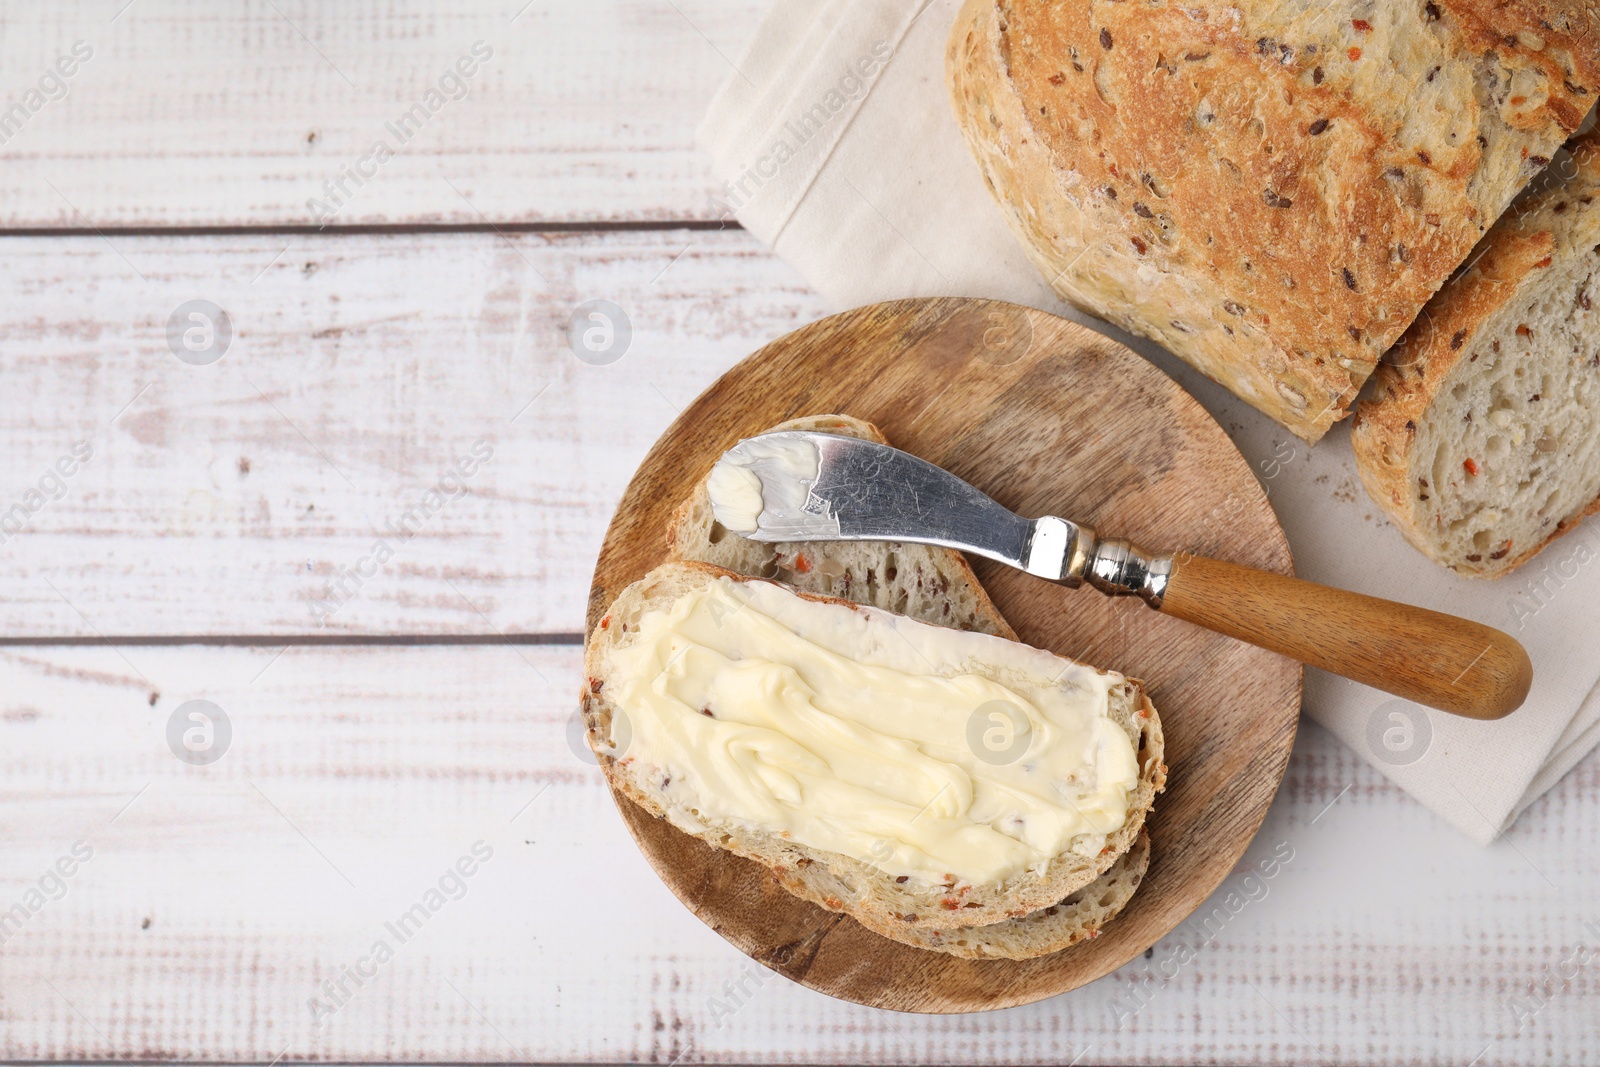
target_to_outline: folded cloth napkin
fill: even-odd
[[[1355,473],[1347,426],[1337,427],[1313,450],[1149,342],[1131,337],[1064,305],[1037,274],[1002,220],[955,126],[944,83],[943,48],[960,0],[785,0],[775,3],[698,130],[723,190],[716,204],[791,264],[832,304],[841,309],[892,298],[949,295],[1005,299],[1061,314],[1116,338],[1172,374],[1227,428],[1267,489],[1290,540],[1299,576],[1464,615],[1507,630],[1524,642],[1535,664],[1535,684],[1526,705],[1508,720],[1482,724],[1439,713],[1318,671],[1308,670],[1305,710],[1428,807],[1481,843],[1488,843],[1600,741],[1600,661],[1593,636],[1600,624],[1600,522],[1587,523],[1509,577],[1493,582],[1463,580],[1414,552],[1364,495]]]

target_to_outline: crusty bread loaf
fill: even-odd
[[[890,542],[835,543],[766,543],[753,541],[725,529],[715,519],[704,480],[676,514],[668,540],[674,557],[710,563],[750,577],[775,577],[802,591],[835,596],[894,611],[927,622],[1015,639],[1015,635],[960,552],[942,547]],[[983,926],[950,930],[929,930],[897,921],[885,931],[891,938],[917,947],[965,957],[1027,959],[1054,952],[1091,937],[1125,906],[1148,869],[1151,842],[1144,832],[1105,874],[1062,901],[1028,915]],[[766,431],[809,430],[889,443],[874,424],[848,415],[815,415],[789,420]],[[796,880],[790,872],[778,872],[779,883]]]
[[[993,884],[933,884],[891,877],[877,866],[841,855],[812,849],[757,827],[723,819],[710,824],[683,802],[661,770],[613,749],[612,725],[618,710],[607,692],[607,682],[617,679],[615,653],[630,646],[643,616],[710,582],[758,582],[706,564],[679,561],[663,564],[621,592],[588,639],[585,658],[586,684],[581,704],[591,743],[613,785],[647,810],[711,844],[761,862],[778,873],[786,889],[833,910],[846,912],[870,928],[885,932],[909,925],[928,930],[991,924],[1046,908],[1098,878],[1135,842],[1157,791],[1165,785],[1160,724],[1139,682],[1125,679],[1111,687],[1110,718],[1126,733],[1135,751],[1140,776],[1122,827],[1107,835],[1099,853],[1082,855],[1076,838],[1041,869],[1023,871]],[[1069,661],[1051,656],[1049,677],[1010,675],[984,658],[987,644],[1005,639],[970,633],[971,655],[961,671],[1024,688],[1053,684]],[[877,611],[844,600],[801,593],[796,596],[853,613]]]
[[[1369,493],[1416,548],[1463,574],[1488,578],[1508,573],[1600,506],[1600,301],[1600,136],[1591,133],[1573,143],[1571,154],[1558,161],[1564,181],[1543,181],[1498,221],[1462,272],[1435,296],[1380,370],[1374,393],[1360,405],[1352,436],[1359,471]]]
[[[950,37],[947,70],[957,120],[1009,222],[1040,270],[1064,299],[1134,333],[1155,340],[1310,442],[1344,415],[1376,363],[1521,188],[1580,123],[1600,85],[1600,17],[1589,3],[1473,0],[1288,2],[1284,0],[1094,3],[1048,0],[967,0]]]

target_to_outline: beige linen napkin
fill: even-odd
[[[944,42],[960,0],[779,0],[712,104],[698,134],[724,190],[716,203],[794,266],[837,309],[898,297],[952,295],[1006,299],[1065,315],[1127,343],[1178,379],[1216,416],[1257,471],[1289,536],[1299,576],[1468,616],[1510,631],[1526,644],[1536,666],[1535,686],[1524,708],[1502,722],[1474,724],[1314,670],[1308,671],[1305,710],[1415,797],[1478,841],[1486,844],[1600,741],[1600,564],[1600,523],[1591,521],[1511,577],[1489,583],[1459,578],[1415,553],[1369,501],[1356,481],[1347,426],[1339,426],[1313,450],[1155,346],[1080,314],[1060,302],[1028,263],[993,202],[954,125],[943,79]]]

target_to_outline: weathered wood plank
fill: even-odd
[[[1508,839],[1484,851],[1452,833],[1321,730],[1304,730],[1282,793],[1242,867],[1190,922],[1111,978],[1059,998],[995,1015],[926,1018],[871,1011],[825,999],[753,966],[674,902],[634,849],[595,771],[569,748],[567,726],[580,667],[576,647],[218,649],[193,647],[0,650],[1,908],[16,905],[79,840],[93,853],[0,943],[0,1058],[101,1059],[117,1056],[266,1061],[285,1059],[690,1062],[1093,1062],[1468,1061],[1490,1046],[1478,1063],[1583,1062],[1600,1038],[1595,963],[1555,978],[1576,945],[1600,946],[1600,834],[1590,813],[1600,801],[1600,763],[1592,759],[1558,785]],[[165,740],[169,717],[195,698],[223,707],[234,731],[227,751],[206,767],[180,763]],[[494,851],[400,938],[389,929],[479,840]],[[372,959],[377,940],[389,941],[393,959]]]
[[[11,637],[180,634],[461,633],[580,630],[594,556],[612,506],[643,453],[687,401],[742,355],[825,310],[789,270],[741,231],[601,234],[174,238],[7,238],[0,264],[0,372],[9,398],[0,407],[0,631]],[[202,297],[226,310],[234,335],[221,359],[201,367],[178,359],[168,342],[167,323],[177,307]],[[567,325],[577,304],[597,297],[616,303],[631,322],[631,341],[615,363],[584,363],[569,348]]]
[[[297,0],[220,6],[201,0],[75,0],[47,5],[9,4],[0,15],[0,110],[9,116],[0,130],[0,228],[462,222],[716,219],[710,170],[693,143],[693,129],[760,18],[762,0],[695,0],[577,4],[530,0],[478,0],[441,6],[414,0],[362,0],[333,7]]]

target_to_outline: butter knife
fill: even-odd
[[[1187,553],[1155,554],[1125,540],[1101,537],[1089,526],[1056,516],[1022,518],[950,472],[898,449],[861,439],[808,431],[782,431],[746,439],[720,457],[709,479],[713,509],[722,526],[757,541],[902,541],[944,546],[1001,562],[1069,588],[1087,584],[1111,596],[1137,596],[1158,611],[1442,711],[1477,719],[1499,719],[1522,705],[1532,681],[1532,666],[1524,647],[1510,635],[1471,620]]]

